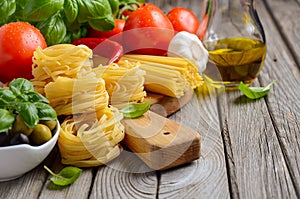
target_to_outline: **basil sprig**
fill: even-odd
[[[81,174],[82,173],[82,169],[76,167],[70,166],[64,168],[57,174],[56,174],[52,171],[46,166],[43,167],[53,176],[50,179],[55,185],[60,186],[66,186],[71,184],[77,180]]]
[[[251,99],[258,99],[267,95],[269,92],[272,85],[277,82],[277,80],[273,80],[272,82],[265,87],[248,87],[242,82],[241,81],[238,88],[242,91],[242,92],[245,96]]]
[[[19,78],[14,80],[9,84],[9,88],[0,88],[0,132],[3,132],[12,128],[15,118],[15,114],[19,114],[29,128],[33,128],[37,125],[40,120],[53,120],[57,119],[57,115],[55,110],[49,105],[49,100],[42,95],[34,91],[33,84],[29,81],[23,78]]]
[[[146,112],[148,111],[151,105],[151,104],[149,101],[145,103],[135,103],[129,104],[120,110],[121,113],[123,113],[123,116],[126,118],[131,118],[131,119],[140,117],[141,116]]]

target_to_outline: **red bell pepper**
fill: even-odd
[[[71,43],[74,45],[78,45],[82,44],[87,46],[88,47],[93,50],[93,55],[96,55],[101,57],[106,58],[106,63],[101,63],[107,65],[114,62],[118,62],[123,54],[123,49],[122,45],[117,42],[109,40],[110,39],[104,38],[81,38],[76,40],[75,40]]]

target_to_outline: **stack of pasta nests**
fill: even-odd
[[[58,144],[63,164],[68,164],[81,167],[89,167],[101,165],[110,161],[119,155],[122,149],[119,143],[124,137],[124,128],[121,122],[123,115],[117,110],[129,103],[136,102],[142,102],[146,94],[144,90],[144,80],[145,72],[139,68],[138,63],[131,63],[124,61],[117,64],[112,64],[105,66],[100,66],[93,68],[92,55],[92,50],[83,45],[75,46],[71,44],[59,44],[43,49],[39,48],[35,51],[33,59],[33,77],[32,81],[36,90],[47,97],[59,116],[63,116],[65,118],[61,125],[61,130],[58,141]]]

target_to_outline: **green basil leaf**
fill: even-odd
[[[60,13],[59,13],[55,15],[54,15],[46,20],[39,22],[36,26],[41,32],[45,38],[46,41],[49,46],[61,43],[65,37],[67,33],[67,29],[63,19]]]
[[[137,118],[141,116],[146,112],[148,111],[151,105],[150,101],[145,103],[137,103],[129,104],[120,110],[121,113],[123,113],[124,117],[129,118]]]
[[[91,7],[90,2],[92,0],[77,0],[78,10],[78,14],[77,19],[79,23],[83,23],[87,22],[89,17],[91,16],[89,12],[89,7]]]
[[[21,117],[24,121],[26,125],[30,128],[33,128],[38,124],[39,120],[38,111],[34,104],[30,102],[21,102],[16,105],[16,110]]]
[[[77,180],[81,174],[82,173],[82,169],[76,167],[70,166],[64,168],[57,174],[56,174],[52,171],[46,166],[43,167],[53,176],[49,179],[56,185],[61,186],[66,186],[71,184]]]
[[[34,103],[34,104],[38,111],[39,120],[55,120],[57,119],[57,115],[55,110],[49,105],[44,103],[38,102]]]
[[[12,105],[11,105],[7,102],[1,99],[0,100],[0,109],[3,109],[10,110]]]
[[[28,0],[25,5],[23,12],[23,17],[25,17],[24,20],[26,20],[36,22],[42,21],[48,19],[48,18],[53,16],[54,14],[58,12],[62,9],[64,4],[64,0]]]
[[[3,132],[11,129],[15,120],[15,115],[12,113],[4,109],[0,109],[0,132]]]
[[[0,0],[0,13],[1,13],[0,17],[0,21],[4,21],[8,19],[13,13],[14,15],[14,13],[16,9],[16,1],[14,0],[9,0],[11,1],[5,0]]]
[[[89,20],[88,23],[93,29],[101,31],[108,31],[112,30],[115,26],[115,24],[113,16],[109,15],[105,16],[107,17],[95,17]]]
[[[31,102],[40,102],[49,103],[49,100],[45,97],[39,93],[35,92],[30,92],[26,95],[28,96],[28,100]]]
[[[14,102],[16,98],[16,97],[12,91],[7,89],[0,88],[0,100],[4,100],[3,101],[8,103],[10,102]]]
[[[11,82],[10,81],[9,87],[12,92],[17,96],[21,94],[22,93],[26,93],[34,91],[34,89],[33,85],[29,80],[22,78],[18,78],[16,79]]]
[[[83,23],[88,22],[91,27],[97,30],[104,31],[108,31],[113,29],[115,25],[114,20],[114,16],[113,16],[111,7],[108,1],[106,0],[77,0],[79,12],[78,11],[78,16],[77,18],[79,23]]]
[[[265,96],[269,93],[271,86],[278,80],[273,80],[270,84],[265,87],[248,87],[241,82],[238,88],[242,91],[244,95],[251,99],[258,99]]]
[[[116,16],[119,10],[120,2],[119,0],[108,0],[109,3],[112,11],[113,16]]]
[[[64,10],[66,18],[68,22],[68,23],[72,23],[76,20],[78,13],[78,7],[77,0],[65,0],[64,5]]]

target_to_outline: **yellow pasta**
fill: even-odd
[[[147,93],[144,90],[144,81],[145,71],[141,70],[139,64],[135,62],[136,63],[131,63],[127,61],[123,61],[111,64],[107,66],[98,66],[92,70],[97,74],[97,77],[101,77],[105,80],[106,88],[109,94],[110,98],[110,104],[116,107],[121,108],[125,105],[129,103],[136,102],[142,102]]]
[[[184,58],[176,57],[157,56],[145,55],[124,55],[121,60],[127,60],[131,62],[140,62],[140,68],[146,71],[145,82],[145,86],[144,84],[146,90],[167,95],[174,97],[181,97],[187,90],[196,88],[204,84],[203,78],[199,75],[197,67],[193,61]]]
[[[48,83],[45,87],[45,95],[49,100],[51,105],[56,111],[58,115],[64,115],[81,114],[87,112],[95,112],[98,110],[108,107],[108,93],[106,92],[104,80],[99,78],[75,79],[70,78],[66,77],[59,77],[53,82]]]
[[[61,44],[42,49],[38,48],[34,54],[33,63],[33,71],[34,79],[32,80],[36,90],[47,97],[58,115],[64,115],[68,117],[61,123],[61,131],[58,140],[59,149],[61,154],[63,164],[68,164],[83,167],[89,167],[104,164],[118,156],[121,152],[121,148],[119,144],[124,137],[124,127],[120,122],[124,116],[117,109],[109,105],[109,97],[104,79],[93,71],[92,52],[87,46],[76,46],[69,44]],[[128,72],[132,77],[137,74],[137,69],[133,69],[127,68]],[[120,96],[125,94],[120,91]],[[143,83],[142,78],[139,81]],[[135,84],[137,87],[141,84]],[[139,92],[145,92],[135,89]],[[138,99],[143,99],[143,96]],[[120,86],[125,88],[127,86]]]
[[[51,46],[44,49],[38,47],[34,53],[33,60],[32,73],[34,77],[31,82],[35,85],[36,90],[43,94],[44,94],[43,89],[46,84],[52,81],[54,81],[60,76],[72,78],[76,78],[78,75],[88,73],[91,71],[93,64],[91,59],[92,55],[92,50],[87,47],[83,45],[76,46],[71,44],[61,44],[57,45]]]
[[[124,127],[120,122],[124,116],[115,108],[110,107],[95,115],[93,114],[85,114],[67,119],[61,124],[61,130],[58,141],[58,145],[62,158],[62,164],[70,164],[75,166],[84,167],[98,166],[107,163],[119,155],[122,149],[118,143],[124,138]]]

